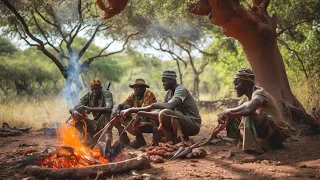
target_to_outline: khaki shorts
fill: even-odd
[[[160,111],[160,115],[162,113],[167,116],[171,116],[173,118],[178,119],[181,129],[182,133],[185,135],[189,136],[193,136],[198,134],[200,130],[201,120],[194,120],[178,111],[174,111],[169,109],[165,109]]]

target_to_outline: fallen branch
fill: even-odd
[[[80,178],[90,176],[94,176],[96,175],[98,170],[103,171],[103,175],[109,175],[117,173],[131,170],[136,169],[141,169],[150,167],[150,161],[148,155],[144,154],[140,154],[139,156],[131,159],[126,160],[119,162],[100,165],[95,165],[86,167],[68,168],[55,169],[42,167],[40,166],[32,166],[26,167],[25,172],[31,175],[41,178],[66,179],[64,178]]]
[[[20,136],[22,133],[22,131],[14,130],[0,130],[0,137],[15,136]]]

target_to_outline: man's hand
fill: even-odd
[[[82,117],[82,116],[78,111],[74,110],[72,113],[72,117],[73,116],[77,119],[81,119]]]
[[[225,110],[218,115],[218,121],[221,125],[222,124],[227,120],[232,117],[232,113],[233,114],[230,109],[226,109],[228,110]]]
[[[122,110],[120,113],[120,115],[124,117],[124,118],[129,115],[131,114],[131,109],[130,108],[128,109]]]
[[[80,105],[82,106],[77,107],[76,110],[82,113],[82,112],[86,112],[88,109],[88,107],[86,106]]]

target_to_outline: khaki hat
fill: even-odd
[[[134,84],[128,86],[131,88],[134,88],[136,86],[144,86],[148,88],[149,88],[149,85],[145,84],[145,80],[141,78],[137,79],[136,79]]]

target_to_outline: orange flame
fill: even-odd
[[[57,130],[57,134],[58,142],[62,145],[56,147],[54,152],[48,153],[48,156],[39,160],[39,164],[45,167],[52,168],[68,168],[88,166],[95,164],[106,164],[110,162],[109,160],[101,156],[100,155],[99,149],[91,149],[83,144],[80,139],[78,130],[73,126],[68,125],[64,124]],[[63,147],[72,147],[73,149],[71,151]]]

